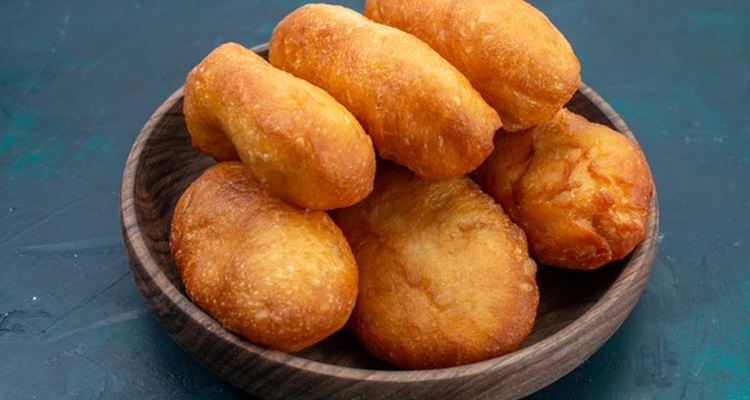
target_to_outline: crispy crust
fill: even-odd
[[[195,147],[219,160],[241,159],[251,169],[254,176],[273,194],[296,205],[312,209],[331,209],[350,205],[362,199],[372,190],[375,168],[375,155],[371,140],[351,113],[323,90],[274,67],[254,52],[235,43],[228,43],[218,47],[187,75],[184,92],[184,110],[186,122]]]
[[[371,137],[380,155],[410,168],[421,177],[435,179],[462,175],[476,168],[492,150],[492,137],[501,124],[499,117],[463,75],[427,45],[413,36],[396,29],[372,22],[357,12],[340,6],[310,4],[293,11],[276,26],[270,41],[269,59],[272,64],[307,80],[324,89],[344,105],[357,117]]]
[[[255,343],[286,352],[295,352],[316,343],[344,326],[355,303],[358,281],[357,267],[350,249],[340,230],[324,211],[306,211],[267,194],[241,162],[222,162],[210,168],[191,184],[178,201],[172,219],[170,245],[176,265],[191,300],[227,328]]]
[[[652,176],[640,147],[623,135],[603,125],[591,122],[563,108],[551,121],[526,131],[497,135],[495,140],[496,150],[476,172],[475,177],[485,191],[501,203],[512,219],[526,231],[531,253],[539,262],[572,269],[594,269],[612,261],[624,258],[644,238],[653,190]]]
[[[393,26],[413,34],[427,43],[463,73],[484,97],[499,113],[506,131],[515,131],[548,121],[571,98],[580,82],[580,64],[567,40],[542,12],[522,0],[436,0],[425,2],[406,0],[367,0],[364,10],[366,16],[378,22]]]
[[[518,349],[533,328],[539,297],[536,281],[536,264],[528,255],[524,233],[510,221],[501,208],[472,181],[465,177],[436,181],[427,181],[416,178],[407,170],[389,163],[381,163],[378,167],[375,190],[371,196],[354,206],[336,211],[334,217],[351,245],[360,268],[360,289],[356,305],[348,326],[372,355],[406,369],[437,368],[466,364],[498,356]]]

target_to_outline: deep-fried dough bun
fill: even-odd
[[[222,162],[210,168],[191,184],[178,201],[173,215],[170,242],[172,254],[190,299],[228,329],[255,343],[286,352],[295,352],[316,343],[344,326],[355,303],[358,281],[356,264],[350,249],[340,230],[324,211],[305,211],[267,194],[241,162]]]
[[[626,256],[644,237],[653,188],[652,178],[645,158],[639,146],[623,135],[603,125],[591,122],[563,108],[552,121],[525,131],[496,135],[496,150],[476,172],[476,179],[485,191],[501,203],[513,221],[522,227],[527,234],[530,252],[539,262],[572,269],[593,269]]]
[[[372,355],[406,369],[438,368],[465,364],[495,357],[518,349],[533,327],[539,298],[536,282],[536,264],[528,255],[524,233],[510,221],[501,208],[469,178],[461,177],[438,181],[427,181],[416,178],[407,170],[389,163],[380,163],[373,194],[353,207],[337,210],[334,217],[349,241],[360,268],[360,288],[356,306],[348,326]]]
[[[580,64],[567,40],[542,12],[522,0],[441,0],[423,1],[401,0],[367,0],[364,11],[366,16],[378,22],[393,26],[411,33],[426,42],[464,74],[484,97],[498,112],[507,131],[520,130],[549,120],[574,94],[580,81]]]
[[[296,205],[312,209],[330,209],[350,205],[360,200],[370,193],[374,177],[375,155],[371,140],[351,113],[323,90],[272,66],[260,56],[238,44],[227,43],[214,50],[187,75],[184,90],[184,114],[194,146],[218,160],[230,160],[240,158],[269,192]]]
[[[408,167],[424,178],[442,178],[463,175],[475,169],[492,150],[492,137],[501,124],[498,116],[462,74],[422,41],[402,31],[372,22],[357,12],[340,6],[311,4],[293,11],[277,25],[270,40],[269,59],[273,65],[305,79],[326,90],[356,116],[372,139],[380,155]]]

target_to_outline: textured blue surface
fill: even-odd
[[[189,69],[216,45],[231,40],[250,46],[267,41],[276,22],[304,1],[219,1],[102,2],[89,0],[45,2],[5,0],[0,3],[0,399],[54,399],[133,398],[230,399],[244,396],[211,375],[179,349],[153,318],[138,293],[123,257],[118,216],[118,197],[124,160],[141,126],[156,107],[182,83]],[[660,201],[661,225],[659,252],[642,299],[621,329],[582,366],[531,398],[538,399],[750,399],[750,91],[750,2],[744,0],[682,1],[615,0],[604,2],[577,0],[535,0],[535,4],[566,34],[581,61],[583,78],[617,110],[638,137],[654,173]],[[361,10],[361,1],[340,3]]]

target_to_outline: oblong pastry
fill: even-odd
[[[501,204],[514,222],[523,228],[527,235],[531,254],[541,263],[572,269],[594,269],[615,260],[623,259],[644,238],[653,190],[652,177],[645,158],[639,146],[625,136],[601,124],[593,123],[563,108],[551,121],[528,130],[498,135],[495,140],[496,150],[475,173],[475,178],[482,188]]]
[[[413,34],[427,43],[463,73],[484,97],[499,113],[506,131],[516,131],[547,121],[571,98],[580,82],[580,64],[567,40],[542,12],[522,0],[435,0],[427,2],[404,0],[367,0],[364,9],[365,15],[375,21],[396,27]]]
[[[219,160],[230,160],[240,158],[269,192],[296,205],[312,209],[331,209],[350,205],[364,198],[372,189],[375,166],[375,155],[371,140],[353,115],[325,91],[274,67],[253,51],[234,43],[226,43],[215,49],[188,74],[184,88],[184,110],[186,122],[194,147]]]
[[[440,368],[461,365],[495,357],[518,349],[532,329],[539,300],[536,278],[536,264],[528,255],[524,233],[510,221],[502,209],[469,178],[461,177],[437,181],[420,180],[406,169],[387,162],[379,164],[373,193],[357,205],[336,211],[334,217],[349,242],[359,266],[360,284],[357,302],[348,326],[371,355],[406,369]]]
[[[218,163],[207,170],[187,188],[178,201],[172,219],[170,245],[172,254],[189,298],[226,328],[257,344],[287,352],[295,352],[316,343],[344,326],[355,303],[358,283],[357,267],[350,248],[340,230],[324,211],[304,210],[268,194],[252,176],[247,167],[238,161]]]
[[[422,41],[400,30],[372,22],[356,11],[340,6],[309,3],[286,16],[276,27],[270,40],[269,61],[274,65],[325,89],[356,116],[372,139],[380,155],[408,167],[421,177],[435,179],[462,175],[476,168],[492,150],[492,137],[501,124],[500,118],[460,72]]]

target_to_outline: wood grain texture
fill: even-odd
[[[187,185],[214,162],[191,147],[182,112],[182,92],[181,88],[167,99],[146,123],[133,146],[125,167],[121,196],[121,225],[126,254],[133,276],[146,302],[165,329],[182,348],[223,379],[253,395],[269,399],[389,399],[518,398],[537,391],[565,375],[589,357],[619,328],[636,304],[650,273],[657,246],[658,212],[656,192],[652,203],[646,238],[627,258],[594,271],[569,271],[540,265],[538,275],[541,301],[534,330],[521,349],[505,356],[465,366],[435,370],[400,371],[367,355],[351,335],[343,331],[300,353],[289,355],[257,346],[223,329],[221,325],[194,305],[186,296],[168,248],[169,223],[174,205]],[[635,140],[625,123],[607,103],[585,84],[581,85],[567,107],[595,122],[604,123]],[[265,46],[255,50],[264,55]]]

